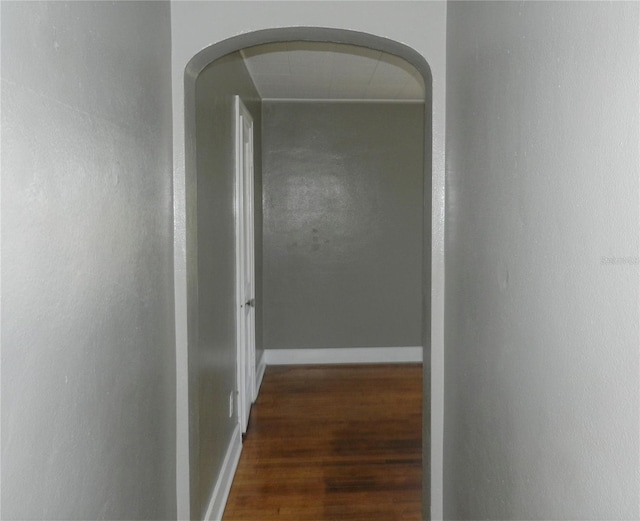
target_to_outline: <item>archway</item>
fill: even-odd
[[[430,311],[428,305],[431,295],[431,186],[432,164],[432,83],[430,69],[423,57],[411,48],[394,41],[368,34],[352,31],[322,28],[295,27],[263,30],[234,37],[211,46],[197,54],[189,63],[185,72],[185,174],[188,186],[193,185],[197,174],[197,151],[195,146],[197,105],[196,92],[196,82],[200,73],[213,62],[245,48],[263,44],[300,41],[309,42],[327,42],[365,47],[400,57],[415,68],[422,75],[425,87],[424,127],[423,224],[424,233],[423,240],[422,334],[423,356],[423,386],[425,399],[423,413],[423,502],[425,506],[429,504],[430,488],[430,408],[429,404],[430,376]],[[187,251],[198,250],[188,245],[197,244],[197,193],[187,191],[186,211],[187,227]],[[192,432],[190,436],[191,455],[190,460],[190,474],[193,483],[197,479],[198,463],[192,452],[198,443],[198,435]],[[197,406],[197,385],[192,384],[198,373],[197,368],[189,377],[190,409]],[[198,281],[197,263],[187,261],[187,279]],[[199,512],[197,494],[190,490],[192,512]],[[190,353],[189,360],[196,360],[198,353]],[[425,508],[424,516],[429,517],[429,510]],[[190,340],[189,346],[199,345]],[[189,303],[194,300],[189,296]]]

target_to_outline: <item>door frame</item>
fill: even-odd
[[[435,249],[439,244],[432,244],[432,235],[442,238],[441,220],[432,221],[432,203],[436,194],[432,193],[432,168],[436,167],[444,175],[441,156],[434,156],[434,146],[437,153],[442,152],[441,135],[434,137],[433,80],[430,67],[425,57],[418,51],[398,41],[374,34],[342,28],[310,26],[306,25],[251,30],[202,47],[186,64],[183,77],[184,83],[173,84],[179,97],[183,92],[184,106],[184,136],[178,135],[177,147],[184,150],[184,171],[180,170],[180,154],[174,186],[176,197],[176,256],[175,260],[176,310],[176,373],[177,383],[176,470],[178,518],[187,518],[198,509],[198,485],[196,445],[198,422],[190,420],[192,410],[197,401],[190,392],[198,372],[189,361],[197,358],[197,338],[194,331],[197,319],[190,310],[197,304],[197,272],[190,261],[189,252],[197,251],[197,221],[193,214],[197,201],[195,183],[197,168],[195,141],[196,131],[196,81],[200,73],[212,62],[248,47],[264,44],[299,41],[340,43],[366,47],[398,56],[416,68],[425,83],[424,173],[423,304],[423,507],[423,520],[431,519],[432,508],[437,514],[442,508],[442,427],[444,423],[442,395],[444,387],[442,363],[444,346],[442,339],[442,299],[441,279],[436,279],[432,294],[432,272],[436,275],[443,275],[441,251]],[[435,330],[432,335],[432,316],[435,320]],[[432,338],[434,339],[435,355],[432,351]]]
[[[253,176],[254,151],[253,142],[253,118],[239,96],[234,97],[235,173],[235,232],[236,252],[235,263],[236,285],[236,365],[237,371],[236,394],[236,414],[243,433],[247,430],[251,405],[255,397],[255,245],[254,214],[255,210]],[[245,270],[248,261],[252,288],[249,295],[246,294],[247,280]],[[245,154],[245,138],[248,138],[248,158]],[[244,134],[248,126],[248,135]],[[250,309],[247,317],[247,305]]]

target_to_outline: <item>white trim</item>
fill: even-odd
[[[205,521],[221,521],[226,505],[239,460],[242,449],[242,439],[240,431],[240,424],[236,424],[220,471],[205,515]]]
[[[255,402],[259,393],[260,388],[262,383],[266,368],[267,363],[266,362],[266,352],[263,350],[262,354],[259,361],[256,373],[254,394],[253,401]]]
[[[412,346],[410,347],[368,347],[346,348],[298,349],[265,349],[266,365],[291,365],[314,364],[354,364],[377,363],[421,363],[423,358],[423,346]]]
[[[253,121],[240,96],[234,95],[235,153],[235,234],[236,312],[236,356],[237,378],[237,415],[243,434],[247,430],[251,405],[254,401],[255,389],[255,307],[247,309],[245,303],[250,300],[255,301],[255,285],[254,228],[253,219],[254,213],[253,202]],[[245,262],[249,263],[250,278],[252,286],[248,286],[245,266]],[[245,137],[248,137],[249,158],[248,165],[245,148]],[[250,168],[247,176],[245,165]]]
[[[236,355],[236,411],[238,422],[242,425],[244,402],[244,342],[243,311],[244,297],[242,273],[242,261],[244,252],[242,247],[243,193],[242,151],[242,124],[240,110],[240,98],[236,95],[234,99],[234,129],[235,163],[234,167],[235,175],[234,181],[235,241],[235,289]]]
[[[294,103],[367,103],[384,104],[388,103],[395,104],[425,104],[425,99],[401,99],[373,98],[369,99],[363,98],[352,99],[348,98],[288,98],[284,97],[274,98],[266,98],[261,98],[261,102],[273,102]]]

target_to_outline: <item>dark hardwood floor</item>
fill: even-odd
[[[224,516],[224,521],[259,521],[282,520],[308,521],[345,520],[388,521],[421,519],[421,482],[422,468],[421,433],[422,367],[417,364],[397,365],[268,366],[258,399],[253,407],[241,457]]]

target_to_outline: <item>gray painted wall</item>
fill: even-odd
[[[239,94],[254,119],[254,147],[256,182],[256,242],[261,243],[261,193],[260,189],[261,153],[260,143],[261,113],[261,100],[239,54],[235,53],[216,61],[202,71],[197,80],[196,87],[197,203],[197,256],[197,352],[192,353],[193,362],[190,378],[197,386],[197,394],[191,404],[191,512],[199,513],[192,517],[203,517],[234,429],[238,422],[236,413],[229,419],[229,394],[236,391],[235,219],[234,215],[235,153],[233,96]],[[256,316],[260,314],[260,277],[256,285]],[[261,324],[258,320],[256,328],[258,359],[260,355]],[[256,273],[260,274],[261,258],[258,253],[256,257]]]
[[[220,43],[227,48],[229,38],[239,37],[254,44],[263,43],[251,32],[277,27],[290,36],[296,34],[304,36],[377,46],[389,52],[399,52],[399,41],[416,51],[428,64],[433,79],[426,88],[432,88],[433,120],[427,123],[433,138],[433,159],[431,198],[426,204],[426,212],[431,213],[432,219],[425,228],[433,231],[425,241],[430,263],[425,271],[431,278],[426,297],[425,333],[429,342],[425,342],[425,370],[430,368],[431,382],[424,381],[431,390],[431,445],[430,458],[424,460],[425,475],[429,474],[427,464],[431,464],[431,513],[434,518],[442,517],[442,469],[444,378],[444,171],[446,61],[445,56],[446,2],[407,2],[383,1],[345,2],[217,2],[173,2],[171,8],[174,188],[175,213],[174,234],[176,315],[177,413],[177,454],[178,488],[178,511],[181,518],[189,517],[188,458],[188,357],[193,328],[188,319],[189,313],[195,306],[188,296],[193,294],[190,261],[194,217],[190,209],[195,190],[193,103],[193,83],[197,74],[185,77],[185,67],[190,63],[194,72],[199,71],[203,62],[193,63],[194,57],[207,58],[217,53],[220,47],[214,48],[212,44]],[[341,28],[350,31],[339,35]]]
[[[266,349],[401,346],[422,345],[422,272],[424,109],[421,104],[271,102],[263,104],[264,272],[264,345]]]
[[[168,2],[2,2],[2,193],[1,204],[2,232],[2,458],[1,519],[176,519],[175,450],[175,367],[172,242],[171,72],[170,8]]]
[[[638,307],[639,137],[639,3],[523,2],[452,2],[448,4],[447,85],[447,134],[445,440],[445,519],[638,519],[640,481],[638,433],[640,402]]]

